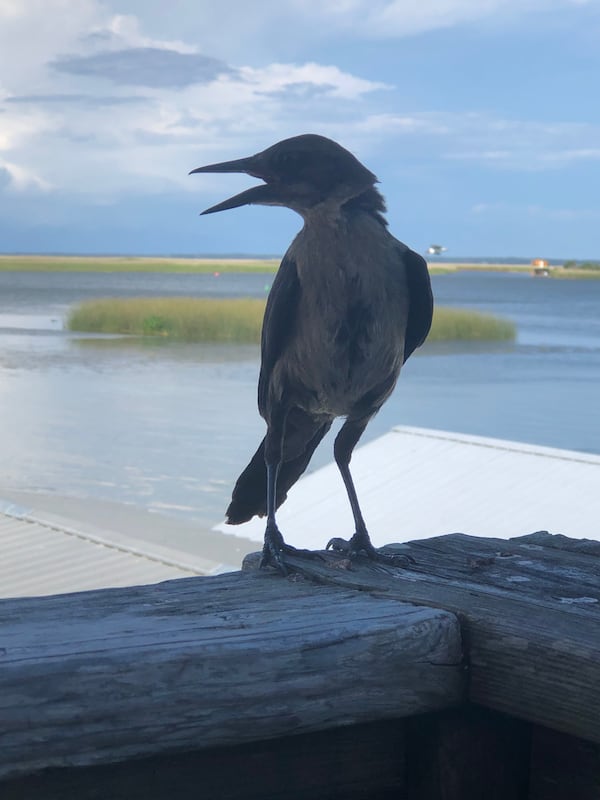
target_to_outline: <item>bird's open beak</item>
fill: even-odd
[[[250,188],[230,198],[203,211],[201,215],[209,214],[242,206],[255,204],[270,205],[277,204],[274,187],[267,183]],[[257,169],[256,157],[251,157],[213,164],[194,169],[188,174],[201,173],[245,173],[265,180]]]

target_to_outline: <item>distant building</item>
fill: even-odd
[[[537,277],[548,277],[550,269],[548,260],[542,259],[533,259],[531,262],[531,274]]]

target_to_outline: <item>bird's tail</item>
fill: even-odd
[[[262,517],[266,515],[266,468],[264,454],[265,439],[263,439],[252,459],[237,480],[232,495],[232,499],[226,513],[228,524],[240,524],[249,520],[254,516]],[[295,457],[282,463],[278,472],[276,505],[277,509],[286,500],[288,491],[304,472],[316,448],[331,426],[331,422],[327,422],[319,426],[309,440],[301,453]]]

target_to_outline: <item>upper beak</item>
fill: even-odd
[[[250,169],[251,171],[255,157],[249,157],[225,162],[221,162],[197,168],[191,171],[189,174],[200,173],[241,173],[243,172],[251,174]]]
[[[201,212],[202,215],[252,204],[270,204],[276,200],[272,185],[262,184],[246,190],[232,197]],[[188,174],[201,173],[243,173],[262,178],[257,169],[256,156],[212,164],[194,169]]]

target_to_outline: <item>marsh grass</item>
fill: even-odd
[[[198,273],[203,274],[252,272],[263,273],[276,272],[279,265],[279,259],[219,258],[133,257],[72,256],[0,255],[0,271],[35,272],[143,272],[166,273]]]
[[[600,269],[586,268],[570,268],[568,269],[555,269],[550,271],[549,276],[550,278],[559,279],[585,279],[583,280],[592,279],[590,280],[600,279]]]
[[[135,298],[131,299],[109,298],[83,302],[72,311],[68,319],[68,328],[73,331],[154,336],[165,336],[184,341],[236,342],[259,342],[265,303],[262,299],[155,298]],[[509,321],[477,312],[442,307],[436,309],[429,341],[476,340],[510,340],[516,338],[515,326]]]
[[[0,254],[0,271],[75,272],[137,272],[174,273],[275,273],[279,266],[280,258],[207,257],[193,258],[170,257],[116,256],[90,256],[12,255]],[[434,260],[429,262],[430,274],[446,274],[465,270],[478,271],[529,272],[532,266],[526,264],[511,265],[487,263],[452,263]]]
[[[427,341],[509,341],[516,339],[516,326],[509,320],[492,315],[474,311],[444,307],[439,307],[435,309],[432,327]]]
[[[130,299],[110,298],[83,302],[73,309],[68,318],[68,328],[75,331],[140,335],[167,336],[183,341],[238,342],[259,342],[265,302],[259,299],[230,299],[176,298],[136,298]]]

